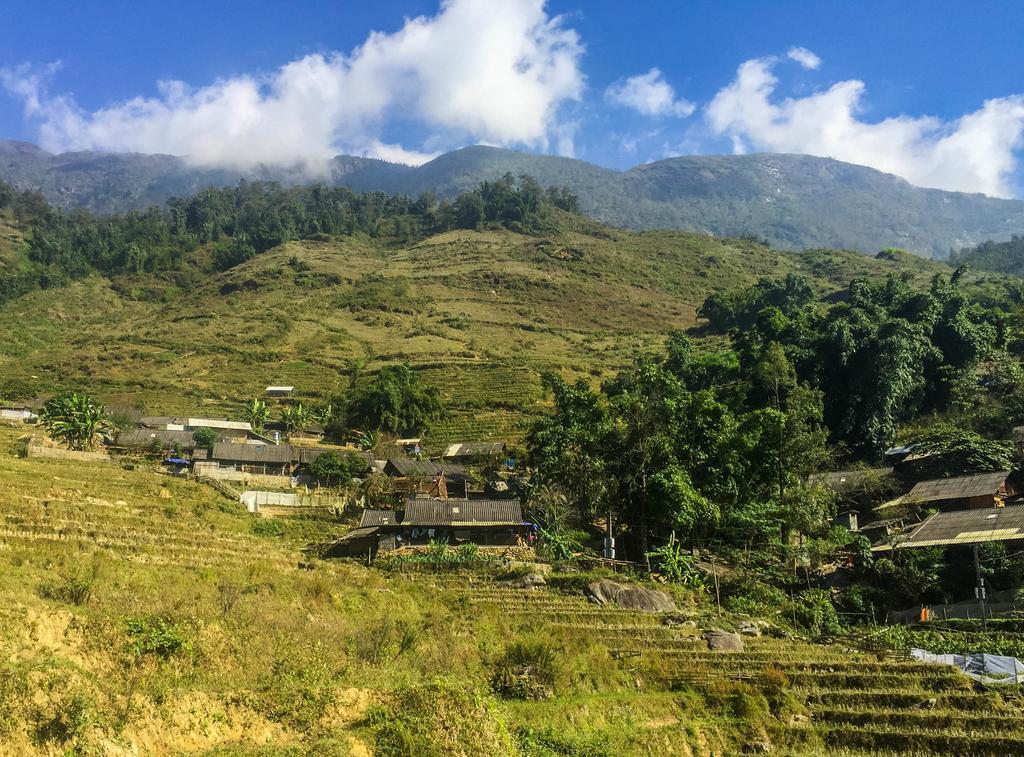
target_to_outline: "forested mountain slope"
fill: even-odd
[[[918,188],[897,177],[864,167],[802,155],[689,156],[667,159],[620,172],[577,160],[477,146],[450,152],[418,168],[351,156],[336,157],[322,180],[361,191],[416,194],[429,191],[448,199],[480,183],[509,173],[531,175],[543,186],[565,185],[580,197],[581,209],[596,220],[632,229],[685,229],[727,236],[753,236],[788,249],[823,247],[852,249],[872,253],[894,245],[931,257],[944,257],[952,250],[1024,232],[1024,202]],[[247,172],[193,167],[181,158],[158,155],[78,153],[54,155],[22,142],[0,142],[0,178],[18,187],[40,189],[49,200],[66,208],[83,207],[102,212],[139,208],[211,186],[232,186],[242,179],[303,183],[310,179],[299,172],[264,168]]]
[[[436,439],[520,437],[524,421],[542,402],[539,374],[543,369],[601,380],[630,362],[639,349],[660,344],[672,329],[690,329],[700,339],[696,311],[709,294],[792,273],[806,275],[819,299],[831,298],[856,277],[880,278],[905,271],[921,288],[949,267],[899,252],[872,257],[839,251],[779,252],[756,242],[669,231],[633,232],[605,227],[553,209],[547,227],[528,234],[503,229],[455,229],[403,241],[390,234],[344,233],[287,241],[218,271],[217,252],[231,248],[232,240],[203,244],[165,270],[87,269],[68,278],[66,273],[41,274],[42,284],[0,305],[0,393],[23,397],[79,385],[109,402],[129,401],[167,412],[234,411],[269,384],[295,385],[301,400],[322,402],[348,387],[353,371],[369,373],[383,365],[405,361],[441,390],[451,413],[434,432]],[[972,292],[1002,294],[1007,284],[999,275],[968,274],[964,283]],[[25,242],[8,241],[14,264],[27,255]],[[19,232],[8,210],[5,223],[12,241]]]

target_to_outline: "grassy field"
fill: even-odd
[[[328,242],[291,242],[183,291],[168,279],[146,275],[79,280],[65,287],[36,291],[0,307],[0,393],[28,397],[75,385],[114,405],[140,405],[154,413],[231,413],[269,384],[295,385],[299,400],[323,402],[349,387],[351,360],[363,361],[365,373],[395,361],[407,361],[441,389],[451,413],[430,435],[433,447],[452,440],[521,438],[524,422],[543,405],[538,374],[546,369],[597,380],[612,375],[639,351],[659,344],[670,329],[694,329],[696,309],[710,292],[748,285],[760,277],[799,272],[810,277],[823,298],[855,277],[909,271],[922,286],[946,266],[907,255],[882,260],[850,252],[779,253],[756,243],[676,232],[631,233],[580,221],[577,227],[541,238],[502,231],[445,233],[406,247],[355,236]],[[0,228],[0,255],[18,247],[17,233],[8,224]],[[999,287],[999,276],[969,276],[971,287]]]
[[[789,638],[749,638],[741,653],[709,653],[699,634],[708,627],[736,627],[739,616],[717,617],[706,591],[674,589],[682,614],[695,625],[667,625],[656,616],[589,605],[578,592],[581,575],[553,574],[548,589],[520,590],[498,584],[493,569],[440,573],[401,573],[311,558],[299,546],[345,528],[329,521],[262,521],[203,485],[167,477],[144,467],[19,458],[19,430],[0,427],[0,754],[180,754],[495,755],[727,755],[770,747],[775,754],[878,754],[1011,754],[1024,749],[1024,718],[1015,702],[973,688],[967,679],[949,670]],[[543,688],[544,697],[530,700],[519,687],[524,679]]]

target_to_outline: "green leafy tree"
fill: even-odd
[[[549,373],[542,376],[542,383],[554,396],[553,410],[550,414],[539,419],[531,426],[527,436],[530,461],[542,485],[558,486],[564,491],[580,517],[594,516],[605,502],[606,479],[605,475],[606,463],[601,444],[608,429],[608,405],[582,380],[570,385],[558,376]]]
[[[284,426],[286,435],[291,435],[304,429],[309,423],[309,413],[303,405],[300,403],[294,406],[286,406],[281,409],[280,415],[280,419]]]
[[[219,437],[216,431],[210,428],[198,428],[193,433],[193,440],[197,447],[209,450],[212,450],[214,446],[217,442]]]
[[[107,417],[103,406],[87,395],[76,392],[68,392],[46,402],[40,414],[40,420],[50,436],[66,445],[69,449],[78,450],[90,449],[93,445],[95,436],[107,429]]]
[[[349,404],[347,413],[348,421],[353,427],[395,433],[421,433],[443,414],[443,406],[436,388],[422,383],[418,375],[403,364],[383,367],[368,385],[356,391]]]
[[[350,484],[354,478],[364,476],[370,470],[364,461],[350,454],[342,454],[332,451],[321,453],[309,466],[310,473],[327,486],[344,486]]]
[[[978,473],[1013,469],[1013,446],[1010,442],[988,439],[970,429],[951,423],[938,424],[927,431],[910,438],[908,443],[914,446],[915,452],[928,455],[927,459],[922,459],[919,464],[922,474],[937,477],[950,477]]]
[[[258,398],[254,398],[251,402],[246,405],[245,414],[245,418],[257,432],[262,432],[269,417],[269,409],[266,402],[262,399]]]

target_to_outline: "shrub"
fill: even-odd
[[[430,562],[439,565],[446,563],[450,560],[451,554],[448,542],[440,539],[431,539],[428,544],[427,551],[427,556]]]
[[[742,574],[737,577],[722,582],[721,589],[723,604],[730,611],[752,615],[764,615],[773,613],[789,604],[789,599],[783,591],[769,584],[761,582],[755,577],[749,574]]]
[[[479,560],[480,556],[480,550],[478,545],[470,542],[460,545],[455,551],[455,559],[461,563],[473,563]]]
[[[65,572],[61,572],[58,581],[45,582],[39,586],[39,593],[43,598],[66,602],[78,606],[87,604],[92,595],[94,585],[98,575],[98,566],[94,562],[89,568]]]
[[[554,560],[568,560],[572,558],[574,549],[578,549],[579,545],[572,537],[564,533],[558,533],[539,528],[540,540],[538,550],[542,556]]]
[[[26,674],[22,671],[6,667],[0,669],[0,738],[14,729],[17,721],[16,707],[29,700],[31,691]]]
[[[283,536],[285,531],[284,525],[280,521],[272,519],[259,519],[252,521],[252,533],[258,536],[277,537]]]
[[[604,734],[595,734],[584,736],[565,732],[552,727],[542,728],[522,727],[516,730],[515,736],[521,752],[528,755],[556,755],[568,757],[612,757],[620,753],[609,742],[608,736]]]
[[[259,688],[260,707],[270,719],[306,733],[317,724],[332,701],[335,693],[337,673],[329,663],[330,657],[322,647],[320,641],[309,645],[283,645],[275,654],[266,676]]]
[[[655,570],[660,573],[670,581],[693,587],[700,587],[704,585],[704,575],[696,568],[696,560],[692,555],[686,554],[682,547],[676,540],[673,532],[668,543],[647,553]]]
[[[225,617],[230,614],[241,595],[241,587],[236,583],[227,579],[222,579],[217,583],[218,601],[222,616]]]
[[[209,428],[198,428],[193,433],[193,440],[197,447],[203,448],[211,451],[213,447],[217,442],[218,438],[217,432]]]
[[[40,743],[55,742],[62,744],[75,740],[83,735],[91,719],[92,703],[83,693],[72,693],[61,697],[56,704],[54,712],[38,713],[34,734],[36,741]]]
[[[152,616],[144,618],[130,618],[125,623],[126,632],[129,639],[128,649],[135,658],[139,659],[150,656],[163,660],[182,654],[191,654],[193,647],[186,628],[182,625],[160,616]]]
[[[492,699],[480,691],[455,689],[437,684],[427,686],[404,688],[393,693],[387,705],[374,708],[368,715],[366,722],[374,736],[374,753],[379,757],[447,757],[454,754],[475,755],[497,755],[516,754],[516,749],[506,725]]]
[[[546,699],[553,696],[557,670],[558,652],[550,642],[545,640],[520,640],[509,645],[504,655],[499,661],[492,679],[492,685],[496,693],[506,698],[515,699]]]
[[[794,612],[797,624],[816,637],[840,635],[843,631],[843,626],[827,592],[819,589],[811,589],[800,593],[796,598]]]

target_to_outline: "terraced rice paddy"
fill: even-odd
[[[515,638],[576,639],[587,656],[573,670],[583,678],[549,701],[500,701],[495,710],[515,734],[536,726],[566,730],[588,727],[590,736],[610,739],[592,754],[733,754],[732,746],[769,741],[773,754],[918,754],[1007,755],[1024,753],[1024,712],[1009,693],[985,691],[954,670],[790,638],[746,637],[743,652],[709,652],[700,629],[737,621],[694,610],[701,628],[649,614],[594,605],[568,590],[507,588],[483,573],[389,575],[347,564],[307,563],[297,548],[314,537],[298,529],[268,539],[240,506],[210,487],[112,463],[21,459],[15,455],[18,431],[0,431],[0,710],[14,729],[8,736],[21,752],[58,753],[74,749],[208,753],[222,749],[308,751],[315,742],[340,755],[374,741],[361,719],[370,703],[387,701],[393,690],[440,679],[470,691],[488,694],[494,661]],[[128,618],[167,617],[189,640],[196,656],[138,665],[125,656]],[[99,559],[102,570],[91,599],[78,604],[56,598],[45,589]],[[87,704],[88,723],[63,742],[32,730],[38,718],[62,717],[77,701]],[[746,693],[766,693],[784,703],[784,715],[745,711]],[[5,681],[32,681],[42,699],[4,699]],[[752,721],[765,729],[748,735]],[[630,741],[613,741],[626,730]]]
[[[744,651],[730,652],[709,651],[699,628],[664,624],[660,616],[592,604],[581,597],[543,589],[513,589],[482,581],[467,585],[463,578],[422,575],[421,579],[464,598],[470,605],[488,607],[538,629],[545,627],[589,636],[606,644],[612,656],[636,678],[640,691],[706,691],[726,682],[748,683],[756,687],[784,687],[808,713],[778,725],[776,754],[920,754],[1001,755],[1024,754],[1024,710],[1014,698],[983,688],[951,668],[925,664],[893,655],[881,656],[837,644],[818,644],[790,638],[744,637]]]

